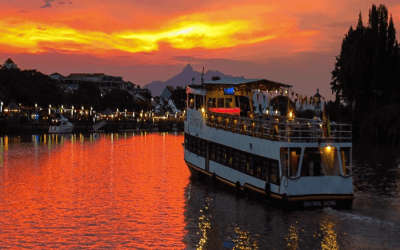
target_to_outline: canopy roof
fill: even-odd
[[[224,79],[210,80],[204,81],[202,85],[198,85],[190,86],[195,88],[198,87],[212,88],[219,87],[230,87],[247,88],[252,89],[269,90],[273,90],[283,88],[289,88],[293,86],[289,85],[272,81],[265,79],[255,79],[233,78],[226,78]]]

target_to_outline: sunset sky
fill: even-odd
[[[204,66],[208,69],[218,70],[228,74],[252,78],[260,77],[292,84],[300,92],[312,94],[318,87],[324,95],[330,94],[329,83],[335,57],[339,52],[342,39],[350,25],[356,25],[358,14],[362,10],[364,22],[367,22],[368,10],[372,3],[384,3],[394,17],[396,29],[400,30],[400,1],[394,0],[377,2],[366,0],[295,0],[273,1],[249,0],[245,1],[229,0],[212,1],[164,0],[78,0],[2,0],[0,4],[0,62],[10,57],[22,68],[35,68],[45,73],[103,72],[108,74],[119,75],[135,83],[143,85],[155,80],[165,80],[181,71],[184,65],[190,63],[199,71]]]

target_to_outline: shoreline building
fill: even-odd
[[[103,73],[73,73],[67,76],[64,76],[58,73],[52,73],[49,77],[57,81],[62,89],[67,93],[73,93],[78,90],[80,85],[85,84],[95,84],[99,88],[101,97],[103,97],[111,92],[111,91],[116,90],[126,91],[128,93],[133,97],[135,101],[143,103],[147,102],[151,95],[150,91],[145,88],[140,88],[140,86],[128,81],[123,80],[124,77],[107,75]]]

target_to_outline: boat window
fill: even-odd
[[[301,176],[335,176],[339,174],[339,164],[336,149],[331,146],[326,146],[319,148],[306,148],[303,158],[303,162],[301,172]]]
[[[189,94],[189,101],[188,105],[190,109],[193,109],[194,107],[194,95],[193,94]]]
[[[215,108],[216,106],[216,98],[208,98],[208,103],[207,104],[208,108]]]
[[[340,151],[342,162],[342,166],[343,174],[346,175],[350,175],[351,173],[351,152],[350,148],[341,148]]]
[[[184,144],[185,148],[187,148],[188,150],[189,142],[189,137],[186,133],[184,139]]]
[[[249,154],[247,154],[246,165],[246,173],[250,175],[255,175],[253,161],[253,157]]]
[[[210,143],[209,147],[210,157],[209,155],[210,159],[210,160],[215,161],[216,159],[216,144],[212,143]]]
[[[224,106],[224,98],[218,98],[217,101],[217,107],[219,108],[223,108]]]
[[[263,159],[263,158],[258,156],[254,156],[253,159],[253,163],[255,171],[255,176],[261,179],[266,180],[267,175],[267,171],[269,163],[269,160]]]
[[[233,168],[237,170],[240,170],[240,156],[238,151],[237,150],[233,150]]]
[[[261,170],[261,175],[262,179],[267,181],[268,183],[269,181],[269,176],[271,161],[266,159],[262,159],[263,162]]]
[[[225,108],[233,108],[233,103],[232,98],[225,98]]]
[[[239,96],[239,106],[241,111],[240,115],[243,116],[247,116],[250,111],[250,102],[248,97],[244,96]]]
[[[246,164],[246,156],[244,152],[242,152],[238,151],[240,165],[239,166],[239,171],[244,172],[245,172],[246,168],[245,170]]]
[[[294,177],[298,176],[297,175],[297,174],[299,163],[301,152],[301,148],[291,148],[290,151],[290,155],[289,172],[289,176]]]
[[[330,146],[320,147],[321,159],[322,165],[323,175],[330,176],[335,176],[339,175],[339,165],[340,165],[338,160],[337,151],[335,147]]]
[[[282,175],[283,176],[287,176],[289,162],[288,155],[288,149],[286,148],[281,148],[280,153],[281,158],[279,159],[281,159]]]
[[[206,157],[206,151],[207,145],[207,141],[203,140],[200,139],[199,142],[199,155],[205,157]]]
[[[233,152],[232,152],[233,150],[229,148],[227,148],[227,166],[232,167],[233,163]]]
[[[301,176],[318,176],[322,175],[321,166],[321,156],[318,148],[306,148],[304,153],[303,160],[302,168],[301,172]]]
[[[272,161],[270,162],[269,177],[270,183],[273,183],[279,185],[279,174],[278,161]]]
[[[196,95],[196,105],[195,103],[196,107],[196,110],[200,110],[203,106],[203,96],[199,95]]]
[[[222,145],[204,140],[200,138],[186,134],[185,135],[185,149],[200,156],[205,157],[207,156],[207,146],[209,151],[209,159],[218,163],[263,180],[279,185],[279,166],[278,161],[259,156],[254,155]]]

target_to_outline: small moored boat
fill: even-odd
[[[66,133],[72,133],[74,128],[74,125],[65,117],[61,115],[60,114],[59,118],[54,119],[52,125],[50,125],[49,129],[49,133],[57,134]]]

